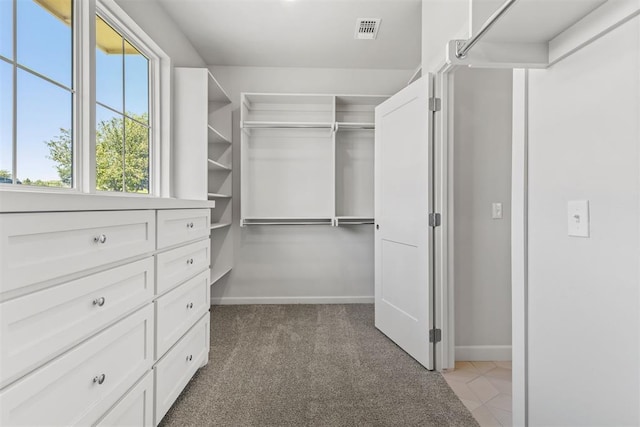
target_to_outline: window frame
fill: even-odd
[[[115,13],[109,6],[110,1],[98,0],[93,21],[95,34],[95,16],[99,17],[116,31],[129,43],[148,59],[148,96],[149,144],[149,182],[148,193],[128,193],[124,187],[122,192],[97,190],[95,179],[92,183],[93,191],[100,194],[108,194],[146,196],[154,196],[156,192],[156,181],[160,179],[155,160],[159,149],[156,136],[158,132],[156,122],[160,119],[155,112],[160,108],[157,101],[156,84],[160,70],[160,58],[152,47],[147,46],[149,39],[145,40],[139,34],[143,32],[130,29],[132,25],[137,25],[132,21],[127,24],[124,20],[124,16]],[[92,156],[93,168],[96,168],[96,157]],[[126,118],[126,111],[122,111],[124,121]],[[98,68],[94,67],[94,76]],[[94,110],[98,103],[94,101]],[[122,172],[126,174],[124,167]]]
[[[28,186],[15,184],[0,184],[0,190],[97,194],[108,196],[145,197],[170,197],[170,140],[171,130],[170,119],[171,61],[168,55],[116,4],[115,0],[73,0],[72,38],[72,122],[73,148],[72,161],[73,180],[71,188]],[[96,15],[101,17],[144,55],[149,61],[149,190],[147,194],[122,192],[100,191],[96,190],[96,84],[95,23]],[[16,155],[14,150],[12,163],[15,163]],[[14,31],[16,31],[15,14],[14,10]],[[14,99],[19,95],[13,93]],[[13,148],[20,142],[16,141]]]

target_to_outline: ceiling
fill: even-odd
[[[398,69],[414,69],[420,64],[421,18],[421,0],[159,0],[171,17],[191,42],[207,64],[245,66]],[[377,40],[354,40],[357,18],[381,18]]]

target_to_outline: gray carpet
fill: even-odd
[[[209,364],[199,371],[164,418],[162,426],[476,426],[476,422],[439,373],[427,371],[375,328],[373,305],[254,305],[250,306],[213,306],[211,316],[212,334]]]

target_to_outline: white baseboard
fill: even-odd
[[[508,345],[488,345],[486,346],[455,346],[455,361],[512,361],[512,346]]]
[[[272,304],[374,304],[374,296],[357,296],[335,297],[301,297],[227,297],[211,298],[211,305],[249,305]]]

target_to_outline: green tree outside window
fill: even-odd
[[[96,134],[96,189],[102,191],[123,191],[123,184],[125,192],[147,193],[149,182],[149,137],[147,128],[134,122],[148,123],[147,114],[138,115],[128,114],[133,120],[117,117],[98,123]],[[61,182],[70,185],[72,174],[72,157],[71,134],[68,129],[60,129],[60,134],[52,140],[45,142],[49,149],[49,158],[56,163],[56,169]]]

